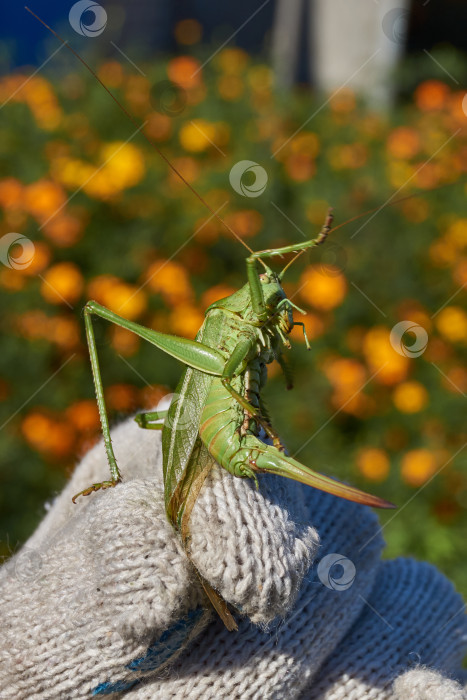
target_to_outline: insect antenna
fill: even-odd
[[[400,198],[394,201],[389,201],[385,204],[377,206],[356,215],[352,217],[332,228],[327,233],[327,235],[334,232],[350,223],[365,217],[375,212],[378,212],[384,208],[397,205],[398,204],[413,198],[425,195],[425,190],[420,192],[415,192]],[[285,273],[306,250],[300,250],[286,265],[281,272],[279,276],[282,280]],[[429,191],[436,191],[445,187],[451,186],[454,183],[447,183],[434,188]]]
[[[143,136],[149,144],[153,147],[168,166],[210,212],[250,253],[254,252],[243,240],[217,213],[187,180],[183,175],[171,162],[161,149],[142,131]],[[141,125],[126,108],[122,105],[118,99],[99,77],[96,73],[80,55],[71,47],[69,43],[65,40],[43,20],[26,5],[25,9],[61,42],[86,68],[100,84],[110,96],[117,105],[136,127],[141,128]]]

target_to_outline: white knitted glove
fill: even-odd
[[[239,632],[229,632],[205,604],[203,591],[164,513],[159,432],[142,430],[131,419],[112,432],[116,455],[126,481],[117,487],[71,503],[71,496],[91,483],[107,478],[107,465],[102,443],[87,454],[27,545],[0,570],[0,698],[87,698],[92,696],[177,699],[182,698],[368,698],[461,699],[460,686],[429,671],[411,670],[392,684],[399,675],[419,664],[451,674],[459,668],[467,630],[460,597],[434,567],[403,560],[378,564],[382,543],[375,515],[370,510],[281,478],[262,475],[258,492],[250,481],[237,479],[218,467],[204,484],[191,516],[191,555],[201,573],[236,610]]]

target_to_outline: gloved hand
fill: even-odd
[[[403,559],[381,563],[379,559],[383,544],[376,517],[370,510],[279,477],[261,475],[259,492],[251,481],[235,478],[219,467],[206,480],[191,515],[191,556],[199,571],[237,611],[238,632],[228,632],[206,603],[199,581],[164,513],[160,433],[141,429],[130,419],[111,433],[125,483],[71,503],[71,496],[92,483],[107,478],[107,465],[102,442],[84,457],[73,477],[26,545],[0,571],[0,698],[86,698],[95,696],[168,699],[319,698],[401,698],[461,700],[461,686],[428,670],[424,666],[454,675],[460,667],[467,631],[461,600],[451,585],[434,567]]]

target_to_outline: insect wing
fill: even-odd
[[[170,505],[175,495],[191,476],[185,472],[195,469],[191,458],[199,432],[200,417],[206,401],[213,377],[198,370],[187,368],[184,372],[178,385],[166,417],[162,434],[163,462],[165,505],[169,518],[173,524],[177,526],[176,520],[178,507],[174,510]],[[217,347],[217,343],[221,330],[221,313],[208,316],[195,339],[213,347]]]

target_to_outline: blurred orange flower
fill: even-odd
[[[167,115],[161,114],[157,112],[152,112],[147,117],[147,122],[144,128],[145,133],[152,139],[159,141],[167,140],[172,135],[172,119]]]
[[[203,31],[202,25],[195,19],[187,18],[176,23],[174,31],[175,37],[178,43],[185,45],[192,45],[198,43],[201,39]]]
[[[76,402],[67,408],[65,415],[78,431],[83,432],[89,432],[98,431],[100,428],[100,422],[97,401],[94,399],[85,399]]]
[[[409,159],[414,157],[419,152],[421,144],[419,134],[414,128],[402,126],[394,129],[390,134],[387,141],[387,150],[392,157],[403,159]]]
[[[110,331],[111,337],[111,342],[116,351],[120,354],[126,357],[132,356],[138,351],[140,344],[140,339],[137,335],[126,329],[112,324]]]
[[[402,209],[406,218],[411,222],[416,223],[420,223],[426,220],[430,213],[430,207],[429,203],[420,197],[406,201],[402,205]]]
[[[210,288],[204,292],[201,298],[201,306],[205,309],[213,303],[219,300],[229,296],[236,291],[233,287],[221,283]]]
[[[347,291],[347,283],[345,277],[337,268],[333,270],[333,274],[325,274],[319,265],[309,265],[302,274],[300,280],[300,295],[306,302],[319,309],[326,311],[330,310],[340,305],[344,299]]]
[[[180,56],[170,60],[167,69],[168,76],[172,82],[176,83],[186,89],[197,87],[202,82],[202,75],[201,64],[196,58],[189,56]]]
[[[228,214],[225,218],[226,223],[242,238],[247,238],[256,235],[261,229],[263,225],[263,218],[262,214],[252,209],[245,209]],[[227,230],[226,234],[229,238],[231,235]]]
[[[401,475],[404,481],[411,486],[418,487],[424,484],[436,472],[436,460],[434,455],[429,450],[421,448],[408,451],[403,457],[401,463]]]
[[[132,385],[123,383],[109,386],[105,390],[105,398],[109,409],[124,412],[134,411],[138,405],[138,391],[136,387]]]
[[[24,188],[21,182],[15,178],[9,177],[0,181],[0,205],[4,208],[17,208],[22,206],[23,202],[23,196]]]
[[[372,374],[375,374],[374,379],[376,382],[389,385],[396,384],[404,379],[408,374],[410,362],[409,358],[396,352],[389,341],[390,330],[383,326],[377,326],[368,330],[363,341],[363,352],[367,363]]]
[[[366,162],[368,158],[368,150],[365,144],[359,143],[355,143],[353,144],[348,144],[332,146],[328,152],[327,157],[331,167],[336,170],[347,169],[357,169],[363,166]]]
[[[170,313],[170,322],[173,333],[183,337],[194,338],[204,321],[204,313],[191,303],[181,303]]]
[[[316,171],[316,165],[311,156],[306,153],[296,153],[288,156],[285,161],[284,165],[286,172],[291,179],[298,182],[303,182],[312,178]]]
[[[49,246],[45,243],[41,241],[34,241],[35,250],[34,251],[34,255],[29,265],[20,271],[14,271],[27,276],[35,276],[41,272],[49,263],[51,256],[51,252]]]
[[[356,360],[351,358],[335,358],[327,361],[323,364],[323,370],[334,389],[331,399],[334,406],[348,413],[359,416],[364,414],[369,406],[369,398],[360,392],[364,386],[366,378],[366,371],[364,366]]]
[[[97,301],[108,308],[130,320],[137,318],[145,311],[147,303],[146,294],[142,289],[124,282],[118,278],[110,275],[103,275],[95,278],[88,284],[88,292],[89,298]]]
[[[26,186],[23,199],[26,210],[38,220],[42,222],[56,213],[65,205],[66,197],[64,190],[60,185],[50,180],[43,179]]]
[[[60,213],[44,225],[43,229],[44,235],[54,243],[58,248],[64,248],[73,246],[80,238],[83,232],[83,223],[77,217],[66,214]]]
[[[218,92],[224,100],[231,101],[235,101],[240,99],[244,92],[244,84],[241,78],[235,75],[228,74],[230,75],[222,75],[218,78],[217,85]]]
[[[393,398],[394,404],[400,412],[409,414],[418,412],[424,408],[428,402],[428,393],[425,387],[417,381],[407,381],[398,385],[394,391]]]
[[[419,85],[414,92],[414,99],[418,108],[423,111],[429,111],[438,110],[445,106],[447,99],[450,94],[449,87],[443,82],[436,80],[427,80]]]
[[[109,87],[117,88],[121,86],[124,78],[124,73],[122,64],[117,61],[109,60],[100,65],[97,72],[98,77]]]
[[[374,481],[384,481],[388,476],[390,469],[390,462],[386,452],[384,450],[377,448],[363,448],[358,451],[356,460],[359,471],[367,478]]]
[[[28,443],[35,449],[57,459],[62,458],[70,454],[74,446],[75,440],[75,433],[73,427],[64,421],[46,413],[36,410],[28,414],[22,421],[21,428],[23,434]]]
[[[146,273],[149,288],[154,292],[161,294],[166,302],[171,305],[176,305],[192,301],[194,294],[188,275],[184,267],[176,262],[168,260],[158,260],[151,264]]]
[[[330,106],[333,111],[337,113],[345,114],[350,112],[354,110],[356,106],[356,102],[355,93],[349,88],[343,87],[333,95],[330,101]]]
[[[41,293],[45,300],[53,304],[60,304],[65,303],[72,304],[76,302],[82,294],[84,283],[82,274],[78,267],[73,263],[69,262],[62,262],[51,267],[44,273],[41,286]]]

